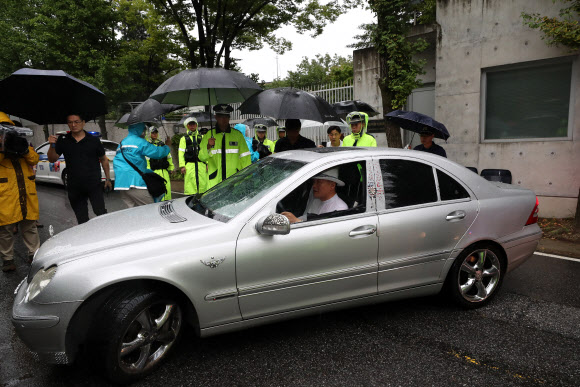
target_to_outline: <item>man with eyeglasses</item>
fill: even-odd
[[[75,113],[67,116],[67,123],[70,130],[66,135],[57,137],[51,134],[48,140],[51,145],[47,154],[48,160],[53,163],[62,155],[64,155],[66,166],[68,198],[79,225],[89,220],[87,200],[90,200],[93,211],[97,216],[107,213],[105,206],[101,184],[101,164],[106,176],[105,189],[109,191],[112,187],[110,176],[109,162],[99,138],[88,133],[84,130],[85,122],[81,114]]]

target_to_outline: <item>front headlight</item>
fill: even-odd
[[[41,293],[44,288],[48,285],[54,276],[57,270],[56,265],[45,270],[39,270],[33,278],[28,287],[26,293],[25,302],[31,301]]]

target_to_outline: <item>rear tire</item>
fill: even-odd
[[[455,303],[462,307],[470,309],[478,308],[487,304],[498,292],[503,281],[505,266],[503,262],[503,254],[496,246],[486,243],[480,243],[471,246],[464,250],[455,261],[449,272],[446,284],[448,292]]]
[[[154,291],[140,290],[129,290],[108,299],[102,309],[100,321],[97,325],[98,349],[98,358],[108,379],[115,383],[126,383],[138,380],[155,370],[167,357],[171,350],[178,341],[183,323],[183,315],[182,310],[176,298],[160,294]]]

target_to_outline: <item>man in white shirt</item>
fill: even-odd
[[[313,185],[304,214],[298,218],[290,212],[282,212],[281,214],[287,217],[291,223],[303,222],[307,220],[307,214],[313,214],[317,215],[349,209],[346,204],[336,193],[336,186],[345,186],[344,182],[338,178],[338,168],[332,168],[317,175],[313,179]]]

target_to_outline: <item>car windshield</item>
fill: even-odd
[[[256,202],[266,194],[269,190],[306,164],[303,162],[267,157],[237,173],[200,196],[193,196],[187,199],[187,205],[195,211],[201,214],[220,221],[226,222],[248,207]]]

